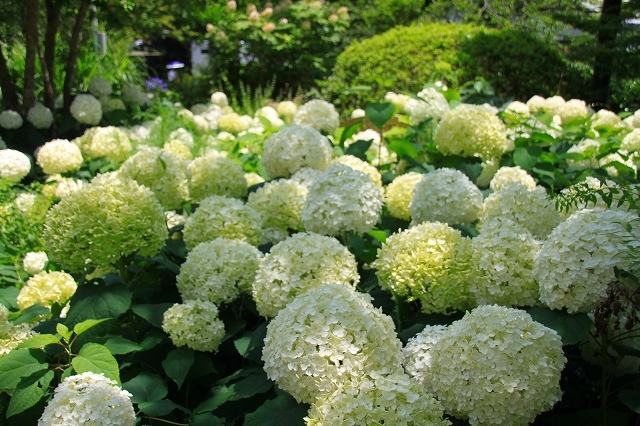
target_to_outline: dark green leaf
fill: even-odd
[[[629,408],[636,413],[640,413],[640,391],[636,390],[626,389],[622,389],[618,395],[618,399]]]
[[[245,358],[258,363],[262,363],[261,356],[262,358],[262,348],[264,345],[264,339],[266,336],[266,331],[267,323],[265,322],[257,327],[250,335],[250,337],[247,341],[248,334],[234,341],[234,344],[239,353]]]
[[[417,156],[418,152],[414,146],[409,140],[405,139],[394,139],[389,142],[388,149],[398,154],[399,157],[405,155],[409,157],[414,158]]]
[[[83,321],[79,323],[74,326],[73,330],[76,335],[80,335],[91,328],[105,321],[107,321],[111,319],[112,318],[102,318],[100,319],[88,319]]]
[[[263,370],[259,370],[254,373],[229,386],[229,389],[233,391],[233,395],[228,399],[233,400],[237,400],[247,398],[257,394],[264,393],[271,389],[275,383],[269,379]]]
[[[170,352],[162,363],[164,370],[169,378],[170,378],[178,385],[178,389],[181,387],[190,369],[194,362],[194,351],[188,348],[179,348]]]
[[[640,350],[633,348],[633,347],[618,343],[613,343],[611,346],[619,355],[624,356],[628,356],[639,357],[640,359]]]
[[[57,337],[51,334],[39,334],[41,335],[36,335],[20,343],[16,348],[17,349],[41,348],[47,345],[52,344],[56,344],[60,342]]]
[[[341,146],[343,146],[345,141],[350,138],[359,130],[363,123],[362,119],[346,127],[342,132],[339,142]]]
[[[528,312],[534,320],[556,331],[562,339],[564,345],[569,345],[576,344],[582,341],[591,328],[592,322],[588,315],[583,313],[573,314],[569,314],[565,311],[553,310],[543,307],[532,307]]]
[[[38,303],[18,312],[13,312],[8,315],[8,320],[14,324],[19,324],[29,322],[42,316],[46,316],[51,313],[50,309],[46,307],[39,303]]]
[[[193,419],[190,423],[190,426],[224,426],[225,424],[222,419],[219,418],[208,412],[195,415]]]
[[[122,384],[123,388],[132,394],[131,401],[135,403],[158,401],[162,400],[168,393],[167,387],[161,377],[155,374],[147,372],[142,372],[131,380]]]
[[[532,156],[525,147],[519,147],[514,150],[513,157],[514,164],[521,167],[522,169],[527,170],[531,169],[537,162],[537,157]]]
[[[104,345],[113,355],[126,354],[128,353],[142,350],[144,348],[139,344],[119,336],[113,336],[108,339],[104,344]]]
[[[9,418],[24,411],[38,403],[48,390],[49,385],[54,377],[54,372],[51,370],[42,370],[31,376],[31,380],[23,380],[13,394],[7,410],[6,417]]]
[[[189,412],[181,406],[176,404],[171,401],[163,399],[155,401],[142,402],[137,405],[140,411],[152,417],[158,417],[166,415],[173,411],[176,408],[186,412]]]
[[[345,155],[351,155],[356,157],[364,161],[367,161],[366,154],[367,150],[371,147],[372,141],[367,141],[359,140],[349,146],[345,152]]]
[[[45,361],[45,355],[43,351],[34,349],[20,349],[13,350],[6,355],[0,358],[0,390],[10,390],[15,388],[23,377],[26,377],[38,371],[47,369],[48,365]]]
[[[223,404],[228,401],[233,397],[234,393],[233,389],[225,385],[224,385],[213,388],[213,396],[199,404],[193,412],[198,414],[206,412],[210,412],[216,409]]]
[[[11,310],[19,309],[16,301],[18,295],[20,291],[17,287],[7,287],[5,288],[0,288],[0,303]]]
[[[384,102],[386,103],[372,103],[368,105],[365,109],[365,114],[367,119],[375,126],[380,130],[386,123],[392,119],[395,114],[395,107],[393,104]]]
[[[148,321],[151,324],[161,329],[165,310],[166,311],[174,304],[170,303],[163,303],[161,304],[146,304],[132,305],[131,308],[134,313]]]
[[[122,284],[114,284],[107,286],[104,284],[86,284],[79,287],[70,301],[70,308],[64,324],[70,327],[89,319],[104,318],[116,318],[128,310],[131,303],[131,293],[129,289]],[[99,326],[95,329],[101,329],[103,326]]]
[[[255,411],[246,415],[243,426],[280,426],[284,425],[291,426],[305,426],[304,418],[307,414],[308,406],[303,404],[298,404],[290,395],[280,395],[274,399],[267,401]]]
[[[118,363],[108,349],[102,345],[95,343],[86,343],[80,350],[78,355],[72,359],[72,365],[75,371],[80,374],[85,372],[102,373],[106,377],[120,383],[119,368]]]
[[[222,340],[222,343],[232,337],[240,331],[244,329],[246,325],[246,321],[242,319],[237,320],[225,320],[225,335]]]

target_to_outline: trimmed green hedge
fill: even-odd
[[[496,95],[506,99],[510,98],[525,100],[534,95],[549,96],[559,93],[569,95],[569,82],[575,87],[576,78],[558,52],[544,42],[523,32],[512,30],[493,30],[467,24],[454,24],[433,23],[407,27],[399,27],[377,36],[354,43],[339,55],[333,73],[327,80],[319,82],[324,94],[342,108],[348,109],[362,106],[369,102],[381,100],[387,91],[418,93],[434,75],[453,87],[481,76],[490,81],[496,90]],[[369,86],[371,90],[365,90],[361,86]]]

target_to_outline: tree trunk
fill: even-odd
[[[17,92],[13,81],[9,72],[6,60],[1,45],[0,46],[0,89],[2,90],[3,102],[5,109],[13,110],[18,112],[22,112]]]
[[[54,77],[55,79],[55,53],[56,37],[60,22],[60,5],[54,0],[46,0],[47,18],[47,24],[44,43],[43,69],[47,71],[50,83],[50,87],[45,86],[45,104],[51,111],[55,113],[55,90],[56,92]]]
[[[25,71],[24,76],[23,99],[23,105],[25,113],[35,104],[35,97],[34,93],[35,83],[35,69],[38,45],[39,41],[38,36],[39,0],[27,0],[26,5],[25,35],[26,43]]]
[[[53,87],[52,78],[49,72],[49,68],[41,47],[42,46],[38,45],[38,55],[40,59],[43,72],[44,82],[44,90],[45,104],[51,111],[55,117],[55,95]],[[55,118],[49,129],[49,135],[52,139],[57,137],[57,128]]]
[[[621,28],[621,8],[622,0],[604,0],[603,2],[597,35],[597,43],[594,67],[594,72],[592,80],[592,94],[591,101],[595,109],[607,108],[609,95],[609,87],[614,68],[615,50],[615,44],[618,33]]]
[[[65,114],[69,112],[71,104],[71,98],[74,80],[77,68],[77,59],[79,55],[79,46],[85,17],[89,9],[90,4],[90,0],[82,0],[82,1],[78,10],[75,24],[72,33],[69,48],[69,54],[65,70],[66,73],[63,87],[64,105]]]

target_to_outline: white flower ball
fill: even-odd
[[[10,130],[17,129],[21,127],[23,123],[22,116],[18,112],[11,110],[5,110],[0,113],[0,127]]]
[[[298,108],[293,118],[294,124],[301,126],[310,126],[319,131],[323,131],[331,136],[340,125],[339,115],[333,104],[322,100],[311,100]]]
[[[16,183],[23,179],[27,175],[28,175],[31,169],[31,162],[28,156],[19,151],[10,149],[0,150],[0,178],[6,178]]]
[[[36,129],[46,129],[50,128],[54,120],[52,111],[41,103],[36,102],[34,106],[28,110],[27,119]]]
[[[228,106],[228,99],[226,94],[222,92],[216,92],[211,95],[210,100],[211,98],[211,103],[220,107],[224,107]]]
[[[181,304],[175,304],[166,311],[163,317],[162,328],[169,336],[173,344],[177,347],[186,346],[196,351],[209,352],[215,352],[218,348],[225,333],[224,323],[218,317],[218,309],[215,304],[208,301],[198,300],[188,300]]]
[[[26,272],[30,275],[35,275],[38,273],[43,271],[45,267],[48,262],[48,255],[44,252],[28,252],[23,259],[23,267]]]
[[[83,158],[80,148],[76,144],[64,139],[55,139],[48,142],[38,150],[36,162],[46,174],[51,175],[77,171],[82,166]]]
[[[110,95],[112,92],[112,85],[108,81],[101,77],[94,77],[89,84],[88,90],[90,94],[97,98]]]
[[[78,94],[72,103],[70,109],[71,114],[78,122],[82,124],[94,126],[99,124],[102,117],[102,106],[99,100],[93,96],[88,94]]]

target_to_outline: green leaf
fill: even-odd
[[[108,349],[102,345],[94,343],[86,343],[80,350],[78,355],[72,359],[72,365],[75,371],[79,374],[86,372],[101,373],[106,377],[114,380],[120,384],[119,368],[118,363]]]
[[[48,365],[45,361],[45,356],[44,351],[32,349],[17,349],[10,352],[6,355],[0,358],[0,390],[8,390],[15,389],[22,378],[30,375],[38,371],[47,369]]]
[[[560,336],[564,345],[569,345],[576,344],[582,341],[591,328],[592,322],[586,313],[569,314],[565,311],[553,310],[543,307],[532,307],[528,312],[534,320],[556,331]]]
[[[0,303],[9,309],[12,310],[18,309],[18,306],[16,300],[20,290],[15,287],[7,287],[3,288],[0,288]]]
[[[43,397],[48,390],[49,385],[54,377],[54,372],[51,370],[42,370],[23,380],[13,394],[7,410],[6,417],[9,418],[24,411],[38,403]],[[24,387],[22,386],[24,382]]]
[[[386,243],[387,235],[386,231],[382,230],[372,230],[366,233],[378,241],[382,243]]]
[[[234,344],[240,355],[247,359],[258,363],[262,363],[261,356],[262,358],[262,348],[264,345],[264,339],[266,336],[266,331],[267,323],[265,322],[257,327],[250,335],[246,335],[234,341]]]
[[[181,387],[190,369],[194,362],[194,351],[188,348],[179,348],[170,352],[162,363],[164,370],[169,378],[171,378],[178,386],[178,390]]]
[[[634,390],[628,389],[622,389],[618,395],[618,399],[629,408],[636,413],[640,413],[640,391],[633,389]]]
[[[36,335],[20,343],[15,349],[20,349],[41,348],[47,345],[51,344],[55,344],[59,343],[59,339],[55,335],[49,334],[39,334],[41,335]]]
[[[229,389],[234,393],[228,400],[237,400],[251,397],[257,394],[264,393],[271,389],[274,384],[267,376],[264,370],[259,370],[254,373],[229,386]]]
[[[531,155],[530,154],[525,147],[519,147],[514,150],[513,157],[514,164],[521,167],[522,169],[527,170],[531,169],[536,163],[538,158]]]
[[[29,322],[40,317],[49,315],[51,313],[50,309],[46,307],[39,303],[38,303],[18,312],[13,312],[8,315],[8,320],[14,324],[19,324]]]
[[[245,143],[252,143],[258,141],[259,137],[259,136],[253,133],[245,133],[244,135],[240,136],[236,139],[238,142]]]
[[[90,319],[83,321],[79,323],[74,326],[73,330],[76,335],[80,335],[83,333],[96,325],[109,320],[113,318],[103,318],[101,319]]]
[[[349,146],[345,152],[345,155],[351,155],[356,157],[364,161],[367,161],[366,154],[367,150],[371,147],[372,141],[371,140],[367,141],[359,140]]]
[[[194,413],[199,414],[199,413],[210,412],[216,409],[223,404],[231,399],[234,394],[234,390],[227,386],[224,385],[213,388],[213,396],[206,400],[202,402],[195,408]]]
[[[389,142],[388,149],[395,152],[396,152],[399,157],[403,156],[407,156],[413,158],[415,158],[418,154],[418,152],[414,145],[407,139],[394,139]]]
[[[152,417],[157,417],[167,415],[175,409],[181,409],[182,411],[189,412],[183,407],[172,402],[172,401],[163,399],[155,401],[142,402],[137,405],[140,411]]]
[[[119,336],[113,336],[108,339],[103,345],[114,355],[126,354],[132,352],[139,351],[143,349],[141,345],[132,341]]]
[[[127,287],[122,284],[113,284],[108,286],[102,283],[97,285],[89,284],[79,286],[76,292],[70,301],[70,308],[64,324],[70,327],[89,319],[104,318],[116,318],[127,311],[131,303],[131,292]],[[98,330],[92,330],[91,335],[95,334],[104,333],[107,328],[106,324],[104,327],[97,327]]]
[[[386,123],[392,119],[395,114],[395,107],[393,104],[385,102],[386,103],[372,103],[368,105],[365,109],[365,115],[368,120],[375,126],[380,130]]]
[[[363,119],[358,121],[348,126],[342,131],[339,142],[341,146],[344,146],[344,142],[348,139],[350,138],[359,130],[363,123]]]
[[[57,333],[61,335],[65,340],[65,341],[69,342],[72,334],[69,330],[64,324],[60,323],[56,324],[56,329]]]
[[[208,412],[204,412],[206,413],[197,414],[190,423],[190,426],[224,426],[224,422],[218,417]]]
[[[131,310],[137,315],[143,318],[156,327],[162,328],[162,323],[165,311],[169,309],[174,304],[170,303],[163,303],[161,304],[140,304],[131,306]]]
[[[225,335],[221,341],[224,342],[242,330],[246,327],[246,321],[242,319],[237,320],[225,320]]]
[[[243,426],[279,426],[283,425],[292,426],[305,426],[304,418],[308,410],[308,406],[303,404],[298,404],[290,395],[281,395],[272,400],[268,400],[255,411],[246,415]]]
[[[167,395],[168,391],[166,385],[160,376],[147,372],[143,372],[127,382],[122,384],[123,389],[127,390],[132,394],[131,401],[135,403],[139,403],[156,401],[160,401]]]

